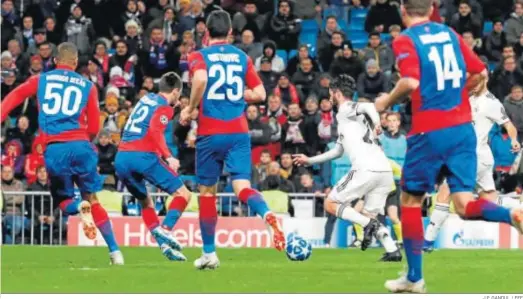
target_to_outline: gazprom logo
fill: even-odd
[[[474,238],[468,239],[469,238],[464,238],[464,230],[460,231],[454,235],[453,240],[454,245],[455,245],[459,247],[492,247],[495,245],[493,239],[478,239]]]

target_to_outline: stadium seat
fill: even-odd
[[[277,56],[283,59],[283,60],[285,64],[286,65],[287,65],[288,57],[288,55],[286,51],[284,50],[277,50],[276,53]]]
[[[295,57],[296,55],[297,57],[297,50],[291,50],[289,53],[289,57],[288,55],[289,60]]]
[[[487,35],[489,33],[493,30],[493,22],[491,21],[485,21],[483,25],[483,35]]]
[[[303,20],[302,23],[302,28],[301,32],[311,32],[316,33],[319,31],[319,27],[316,21],[317,20]]]
[[[385,43],[386,43],[390,42],[392,38],[390,34],[388,33],[382,33],[381,36],[382,41]]]
[[[323,20],[324,20],[330,16],[336,16],[336,11],[333,9],[329,7],[330,8],[325,8],[323,11]]]
[[[489,71],[494,71],[498,65],[498,62],[495,62],[491,61],[490,63],[489,61],[488,68],[489,66]]]
[[[299,44],[305,44],[309,45],[309,44],[314,47],[316,47],[317,41],[318,36],[317,33],[304,33],[302,32],[299,37]]]
[[[350,23],[348,29],[351,30],[358,30],[363,31],[365,30],[364,25],[364,20],[360,21],[354,21]]]
[[[368,12],[368,9],[364,8],[353,8],[349,11],[350,17],[351,22],[352,24],[352,20],[359,19],[363,19],[364,21],[366,17]]]
[[[352,42],[354,50],[360,50],[366,47],[366,46],[368,42],[367,40],[353,40]]]
[[[347,33],[348,38],[353,42],[353,45],[355,41],[364,41],[366,44],[368,41],[368,33],[362,30],[352,30]]]

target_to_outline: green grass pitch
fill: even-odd
[[[383,251],[375,249],[364,252],[354,249],[315,249],[307,262],[290,262],[283,253],[268,249],[218,249],[222,267],[215,271],[198,271],[193,268],[192,261],[200,255],[200,249],[188,248],[183,251],[190,261],[183,263],[168,262],[161,254],[159,248],[122,248],[127,265],[120,267],[110,266],[106,248],[80,247],[52,247],[2,246],[1,251],[1,293],[289,293],[385,293],[383,286],[385,279],[396,278],[399,271],[403,269],[403,263],[380,263],[376,261]],[[441,250],[425,256],[424,271],[429,293],[523,293],[523,250]]]

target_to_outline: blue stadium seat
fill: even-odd
[[[352,8],[349,13],[350,15],[351,24],[353,19],[361,19],[365,20],[366,17],[368,12],[368,9],[364,8]]]
[[[493,30],[493,22],[489,21],[485,21],[483,25],[483,35],[487,35],[489,33]]]
[[[309,44],[313,46],[314,47],[316,47],[317,41],[317,37],[318,37],[317,33],[304,33],[302,32],[299,36],[299,43],[302,44]]]
[[[327,17],[332,16],[336,16],[336,11],[333,9],[329,7],[330,8],[325,8],[323,11],[323,19],[325,20]]]
[[[313,58],[315,58],[317,53],[315,52],[317,51],[316,46],[310,45],[312,44],[307,44],[308,49],[309,51],[309,55]]]
[[[295,57],[296,55],[297,57],[297,50],[291,50],[289,53],[288,58],[289,60]]]
[[[112,48],[111,48],[107,50],[107,53],[110,55],[114,55],[116,52],[116,50]]]
[[[276,53],[276,55],[283,59],[283,60],[286,66],[288,59],[288,55],[286,51],[284,50],[277,50]]]
[[[365,23],[364,19],[362,20],[358,20],[360,19],[352,21],[351,22],[349,25],[349,29],[352,30],[364,30],[365,26],[364,28]]]
[[[319,27],[316,21],[317,20],[303,20],[302,23],[302,28],[301,32],[311,32],[315,33],[319,31]]]
[[[353,47],[355,50],[359,50],[364,49],[368,42],[367,40],[352,40]]]
[[[498,65],[498,62],[490,61],[488,67],[489,67],[489,71],[494,71]]]
[[[365,44],[368,40],[368,33],[362,30],[349,30],[347,34],[348,38],[354,43],[354,41],[365,41]]]
[[[383,33],[380,35],[383,42],[383,43],[387,43],[391,41],[392,38],[390,34],[388,33]]]

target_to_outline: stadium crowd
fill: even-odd
[[[187,56],[205,45],[206,18],[211,11],[223,9],[230,13],[234,30],[229,40],[246,52],[254,62],[268,94],[266,101],[246,108],[252,144],[253,182],[260,190],[279,190],[290,193],[325,193],[351,166],[345,157],[320,167],[305,168],[293,166],[291,155],[297,153],[316,155],[331,147],[337,138],[336,109],[329,100],[328,86],[332,77],[347,73],[357,80],[357,100],[371,102],[381,93],[390,91],[398,79],[391,42],[403,29],[397,1],[387,0],[164,0],[2,0],[1,19],[1,99],[30,76],[51,70],[55,67],[53,58],[58,44],[64,41],[74,42],[79,48],[80,58],[78,72],[95,83],[99,91],[102,129],[96,142],[99,155],[99,172],[105,176],[105,188],[122,191],[113,164],[122,130],[137,100],[146,93],[156,91],[158,78],[167,71],[175,70],[184,80],[184,94],[166,133],[169,148],[180,161],[179,172],[190,186],[194,187],[195,146],[198,113],[193,114],[194,121],[188,127],[178,126],[179,111],[188,104],[190,89]],[[491,71],[488,88],[503,103],[521,138],[523,133],[523,3],[510,0],[435,0],[432,20],[449,24],[463,37],[468,46],[481,56]],[[43,156],[45,145],[38,136],[37,105],[33,99],[29,99],[10,115],[10,120],[2,125],[2,191],[48,191],[49,187]],[[410,103],[406,101],[381,116],[383,133],[379,138],[389,159],[402,166],[406,150],[406,134],[410,125]],[[509,152],[510,144],[501,130],[493,129],[491,143],[499,171],[511,165],[515,157]],[[5,215],[20,215],[24,196],[4,196]],[[46,210],[24,216],[37,218],[44,224],[55,212]],[[230,185],[224,175],[219,191],[230,191]],[[317,200],[316,213],[323,215],[322,201]],[[42,196],[41,201],[49,201],[48,196]]]

